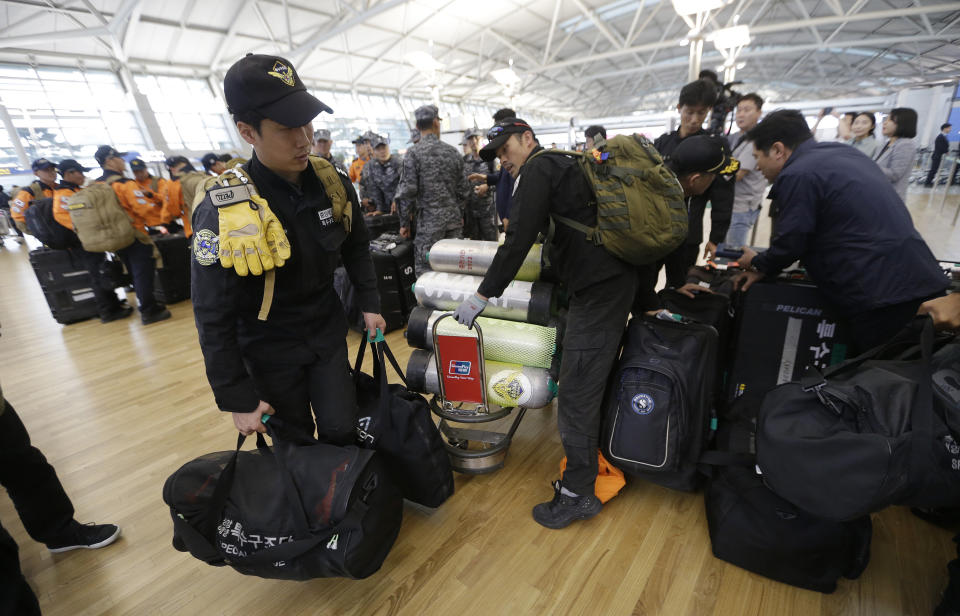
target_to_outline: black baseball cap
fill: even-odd
[[[67,172],[73,170],[79,171],[83,173],[90,171],[92,169],[82,166],[79,162],[74,159],[64,159],[56,166],[61,176]]]
[[[736,172],[739,168],[739,161],[731,156],[724,144],[724,140],[720,136],[698,135],[684,139],[668,157],[667,164],[678,176],[683,174],[697,172],[712,173],[724,175]]]
[[[201,162],[205,170],[209,171],[217,162],[222,162],[220,158],[217,154],[211,152],[206,154],[201,158]]]
[[[146,170],[147,168],[146,163],[142,159],[136,158],[129,162],[131,169],[135,171],[140,170]]]
[[[54,163],[45,158],[40,158],[35,160],[31,164],[31,169],[34,171],[56,167]]]
[[[488,143],[480,150],[479,154],[482,160],[487,161],[493,160],[496,156],[497,151],[508,139],[513,134],[521,134],[527,131],[534,132],[528,123],[521,119],[517,118],[507,118],[496,123],[487,133]]]
[[[107,145],[102,145],[98,147],[94,156],[98,164],[103,165],[108,158],[116,157],[123,158],[126,153],[117,151],[113,146]]]
[[[234,63],[227,72],[224,81],[224,91],[229,113],[235,114],[248,111],[255,111],[272,120],[287,127],[299,127],[307,124],[322,112],[333,113],[332,109],[309,93],[290,62],[279,56],[250,53]]]

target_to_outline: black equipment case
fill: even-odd
[[[184,233],[176,233],[167,235],[154,235],[152,238],[162,257],[163,267],[156,270],[154,289],[154,296],[157,301],[167,304],[183,301],[190,297],[190,238],[185,237]]]
[[[94,293],[92,279],[79,259],[74,259],[69,251],[39,248],[30,252],[29,258],[54,319],[61,324],[69,324],[99,316],[99,312]]]
[[[832,313],[815,284],[808,279],[783,276],[774,281],[758,281],[745,293],[735,295],[734,310],[733,355],[729,374],[728,401],[747,393],[761,396],[779,384],[799,380],[808,366],[823,368],[843,361],[847,358],[848,339],[841,325]]]

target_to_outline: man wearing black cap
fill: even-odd
[[[393,156],[390,151],[389,138],[378,134],[373,141],[374,149],[374,156],[364,167],[360,182],[360,193],[361,201],[366,211],[387,214],[397,212],[395,197],[402,169],[402,159],[398,156]]]
[[[356,290],[368,333],[385,329],[369,247],[369,238],[355,192],[348,178],[324,160],[309,156],[313,133],[311,122],[321,111],[333,111],[309,93],[288,60],[276,56],[248,54],[229,69],[224,80],[225,98],[240,135],[253,146],[252,160],[205,182],[206,193],[193,214],[192,298],[206,370],[219,409],[231,413],[235,427],[244,434],[265,430],[260,417],[274,413],[311,434],[316,430],[321,441],[343,445],[354,442],[357,422],[354,386],[349,374],[346,343],[347,325],[343,307],[333,287],[333,272],[341,259]]]
[[[838,314],[845,320],[853,340],[853,352],[861,352],[887,341],[912,319],[923,301],[942,295],[948,283],[931,251],[914,227],[908,210],[876,164],[842,143],[816,143],[802,114],[794,109],[773,111],[746,135],[753,142],[757,168],[772,185],[770,195],[779,209],[776,233],[769,249],[758,254],[746,247],[739,263],[747,270],[734,283],[744,291],[763,277],[774,276],[798,259]]]
[[[707,191],[689,200],[688,219],[688,234],[684,243],[664,259],[668,286],[679,287],[684,284],[688,269],[695,264],[699,255],[699,246],[703,239],[703,218],[708,200],[711,205],[711,229],[703,254],[708,258],[716,252],[717,245],[723,242],[727,233],[733,208],[735,177],[731,174],[718,174]],[[680,125],[677,130],[662,135],[655,140],[654,145],[662,157],[669,157],[684,139],[707,133],[701,126],[717,99],[717,85],[713,81],[701,79],[687,84],[681,89],[677,109],[680,114]]]
[[[444,238],[462,238],[464,211],[471,190],[464,174],[463,160],[455,147],[440,141],[441,121],[437,107],[433,105],[426,105],[418,108],[415,113],[417,127],[421,133],[421,140],[408,150],[403,162],[403,172],[396,195],[400,207],[401,235],[409,238],[411,218],[407,204],[415,200],[418,207],[416,235],[414,240],[415,252],[415,269],[418,276],[429,269],[427,253],[434,243]]]
[[[226,165],[217,154],[211,152],[204,155],[201,159],[201,163],[203,166],[205,171],[212,175],[218,176],[226,170]]]
[[[139,232],[138,239],[128,246],[116,251],[132,278],[138,302],[142,324],[146,325],[169,319],[172,314],[154,297],[154,282],[156,270],[152,243],[146,235],[146,220],[155,210],[162,209],[162,197],[149,191],[143,191],[138,184],[123,175],[126,167],[122,154],[110,145],[102,145],[97,150],[94,156],[103,171],[102,176],[94,181],[110,184],[120,204],[126,212],[134,229]]]
[[[37,179],[27,187],[23,187],[14,196],[10,206],[11,215],[18,229],[22,232],[26,231],[25,220],[25,215],[32,201],[39,198],[52,197],[55,190],[57,175],[56,165],[45,158],[40,158],[32,162],[31,167]]]
[[[347,174],[347,171],[342,162],[331,155],[332,140],[331,133],[328,129],[317,129],[314,133],[314,142],[310,153],[326,160],[332,164],[338,169]]]
[[[582,232],[558,223],[547,250],[555,273],[570,297],[559,377],[558,426],[567,464],[561,480],[554,483],[554,498],[533,508],[533,518],[546,528],[562,528],[579,519],[587,519],[599,513],[602,505],[594,493],[597,470],[602,401],[606,382],[617,354],[623,330],[634,302],[637,283],[637,270],[602,247],[585,240]],[[593,199],[593,189],[575,157],[562,154],[544,153],[528,123],[514,117],[496,123],[487,134],[489,142],[479,153],[485,161],[499,156],[502,168],[516,180],[510,221],[505,242],[498,250],[476,294],[458,306],[455,316],[459,322],[469,326],[486,306],[488,297],[498,297],[513,279],[540,232],[547,235],[552,215],[567,217],[592,228],[597,224],[597,208],[587,206]],[[656,303],[641,309],[656,309]]]
[[[133,308],[120,300],[117,295],[110,279],[102,273],[101,266],[106,260],[105,254],[86,251],[79,244],[77,239],[76,247],[69,249],[72,255],[80,261],[91,276],[93,290],[101,322],[106,323],[128,317],[132,314]],[[81,190],[86,179],[84,174],[92,169],[83,166],[73,159],[65,159],[58,164],[57,168],[62,179],[54,194],[53,201],[53,214],[56,222],[73,232],[73,228],[68,206],[70,197]]]
[[[464,224],[464,237],[468,239],[491,241],[497,241],[499,236],[496,224],[496,211],[494,205],[493,194],[485,180],[486,176],[495,173],[492,160],[484,161],[479,157],[479,143],[481,132],[476,128],[466,130],[464,134],[463,141],[466,153],[463,158],[464,162],[464,172],[468,178],[480,176],[484,178],[479,185],[473,186],[467,202]]]

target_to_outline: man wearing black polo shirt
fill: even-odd
[[[192,298],[207,375],[220,410],[231,413],[237,430],[245,434],[264,430],[260,417],[273,413],[310,433],[316,428],[321,441],[342,445],[353,442],[356,425],[356,401],[349,371],[345,338],[348,329],[343,308],[333,286],[333,272],[341,258],[357,292],[367,331],[384,330],[366,226],[349,178],[322,159],[309,156],[313,136],[312,121],[321,111],[333,111],[307,92],[292,65],[281,57],[250,54],[230,67],[224,79],[225,98],[242,137],[254,147],[250,162],[206,181],[206,195],[193,214]]]

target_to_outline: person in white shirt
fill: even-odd
[[[732,217],[724,243],[729,249],[738,250],[747,243],[750,230],[757,220],[761,209],[763,196],[768,184],[766,180],[757,168],[752,143],[745,138],[746,133],[757,125],[762,114],[763,99],[757,93],[750,93],[743,96],[737,104],[735,119],[739,132],[729,136],[729,142],[734,158],[740,161],[740,169],[737,171]]]

